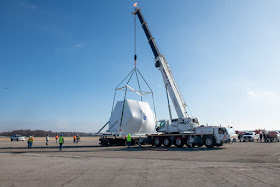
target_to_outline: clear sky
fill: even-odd
[[[67,0],[1,0],[0,6],[0,131],[19,129],[35,129],[95,132],[109,120],[115,88],[134,66],[133,57],[133,34],[134,20],[132,14],[134,0],[85,0],[81,1]],[[280,0],[175,0],[139,0],[138,4],[161,51],[166,57],[184,97],[193,115],[197,117],[202,124],[233,126],[237,129],[254,129],[259,128],[280,129],[280,20]],[[155,67],[152,52],[137,19],[137,35],[138,67],[154,91],[156,110],[158,119],[169,119],[164,86],[160,72]],[[121,92],[117,100],[122,100]]]

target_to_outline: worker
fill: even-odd
[[[78,145],[79,140],[80,142],[80,137],[77,133],[76,138],[76,142]]]
[[[56,135],[55,139],[56,137],[56,144],[58,140],[58,135]]]
[[[74,134],[73,138],[73,142],[74,144],[76,140],[76,136]]]
[[[260,142],[262,142],[262,136],[263,136],[261,132],[260,134]]]
[[[30,136],[27,142],[28,142],[28,148],[31,148],[32,146],[33,140],[32,136]]]
[[[127,138],[127,144],[128,148],[131,148],[131,136],[132,135],[128,134],[126,140]]]
[[[46,138],[46,145],[48,145],[49,137],[49,135],[47,135]]]
[[[63,134],[62,133],[59,139],[60,149],[61,150],[62,150],[62,146],[64,142]]]

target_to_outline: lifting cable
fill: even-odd
[[[135,73],[137,80],[138,85],[140,93],[141,93],[141,102],[142,100],[142,92],[140,83],[139,78],[140,76],[144,81],[146,85],[147,85],[149,89],[151,94],[152,94],[153,108],[155,116],[155,120],[157,120],[156,118],[156,114],[154,98],[152,89],[151,88],[146,81],[142,75],[137,67],[137,53],[136,30],[136,15],[134,15],[134,58],[135,66],[127,76],[122,80],[120,84],[119,83],[115,90],[114,98],[112,107],[111,114],[111,116],[114,108],[116,96],[116,92],[117,92],[119,86],[129,77],[129,78],[126,84],[125,95],[124,95],[122,111],[120,125],[120,129],[121,129],[123,117],[124,112],[125,102],[127,94],[128,83],[129,83],[131,79],[134,74]],[[138,75],[139,73],[139,77]]]

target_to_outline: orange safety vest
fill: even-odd
[[[58,136],[56,136],[56,139],[58,139]]]
[[[73,136],[73,139],[76,140],[76,136]]]

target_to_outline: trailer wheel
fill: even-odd
[[[170,147],[171,146],[171,142],[170,139],[166,138],[165,140],[164,138],[163,145],[166,147]]]
[[[154,144],[156,147],[160,147],[162,144],[161,140],[157,138],[154,140]]]
[[[112,144],[108,141],[105,141],[104,144],[104,146],[110,146]]]
[[[175,144],[175,146],[179,147],[183,147],[184,145],[183,141],[180,139],[176,139]]]
[[[212,136],[207,136],[203,138],[203,141],[206,147],[209,148],[213,148],[215,145],[215,138]]]

